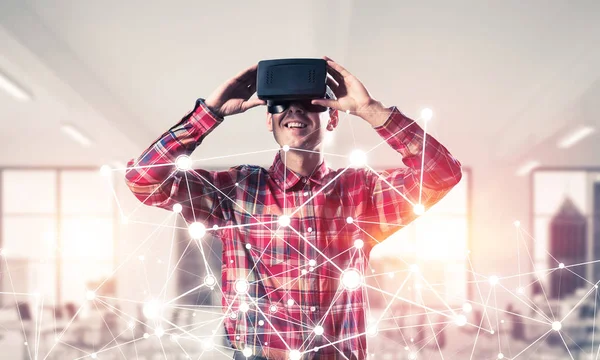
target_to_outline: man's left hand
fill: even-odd
[[[384,107],[381,103],[372,98],[365,86],[361,83],[359,79],[353,75],[342,66],[328,57],[323,57],[327,62],[328,71],[329,75],[326,82],[336,96],[338,100],[326,99],[315,99],[311,101],[312,104],[325,106],[356,115],[367,121],[374,127],[383,124],[389,115],[390,110]]]

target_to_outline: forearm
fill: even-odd
[[[175,170],[175,163],[178,157],[185,155],[189,156],[202,141],[222,120],[212,113],[201,101],[197,101],[195,108],[184,117],[181,121],[166,132],[159,138],[137,158],[129,161],[125,178],[130,189],[136,194],[144,195],[150,193],[156,194],[160,190],[167,194],[172,181],[167,181]]]
[[[389,117],[384,124],[375,128],[379,135],[395,150],[401,154],[403,163],[411,169],[415,174],[420,173],[423,167],[423,186],[432,189],[441,189],[454,186],[461,179],[461,164],[447,149],[432,136],[426,133],[417,123],[400,112],[396,107],[392,107]]]

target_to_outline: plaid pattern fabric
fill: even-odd
[[[285,153],[277,153],[270,169],[249,165],[241,165],[224,171],[190,170],[186,172],[178,171],[173,165],[178,156],[190,154],[223,119],[216,117],[200,99],[193,110],[149,147],[140,157],[129,161],[126,182],[137,198],[146,204],[171,210],[177,202],[183,206],[182,214],[188,222],[200,222],[223,242],[222,288],[225,330],[232,346],[240,350],[250,347],[255,355],[279,359],[289,359],[291,349],[301,351],[303,359],[366,358],[366,292],[364,287],[346,288],[341,281],[342,277],[361,279],[356,275],[364,273],[372,247],[415,219],[413,204],[422,203],[426,210],[441,199],[461,178],[461,164],[434,137],[428,136],[423,150],[423,130],[394,107],[388,121],[374,129],[393,149],[400,153],[406,166],[379,172],[361,168],[329,169],[323,161],[310,178],[303,177],[285,168]],[[283,215],[290,216],[289,226],[281,226],[278,219]],[[323,326],[323,335],[315,334],[315,326]],[[424,171],[420,173],[424,150]],[[420,189],[421,174],[423,183],[422,195]]]

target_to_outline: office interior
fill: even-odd
[[[600,316],[597,311],[600,270],[600,122],[600,48],[600,2],[590,1],[423,2],[334,0],[326,1],[192,2],[2,0],[0,4],[0,334],[0,359],[227,359],[233,356],[223,337],[220,288],[205,285],[206,276],[214,274],[219,282],[222,244],[210,235],[203,239],[203,254],[190,238],[186,223],[177,213],[141,205],[124,183],[126,165],[193,108],[197,98],[205,98],[220,84],[243,69],[263,59],[330,56],[361,80],[374,98],[418,121],[424,108],[433,110],[426,132],[444,144],[463,165],[462,181],[432,209],[373,249],[368,270],[370,317],[381,320],[378,332],[368,337],[368,355],[376,359],[596,359],[600,350]],[[265,124],[265,107],[258,107],[227,119],[208,136],[191,158],[206,169],[226,169],[241,163],[269,167],[279,147]],[[368,123],[357,117],[341,113],[339,127],[325,140],[327,166],[335,169],[347,166],[348,156],[354,149],[371,149],[382,141]],[[386,146],[378,146],[368,157],[369,167],[380,170],[403,166],[400,155]]]

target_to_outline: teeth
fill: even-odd
[[[297,122],[293,122],[286,124],[286,127],[291,128],[305,128],[306,126],[307,125]]]

